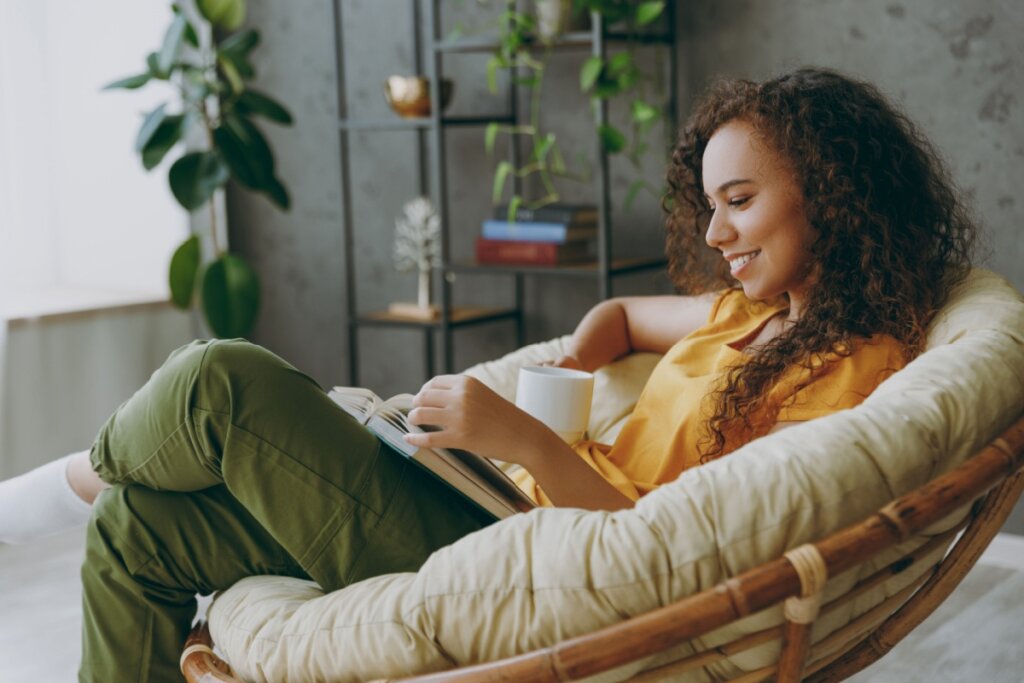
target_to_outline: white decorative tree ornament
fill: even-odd
[[[403,215],[396,220],[396,228],[394,250],[394,265],[399,272],[407,272],[417,268],[419,276],[418,294],[416,307],[426,314],[433,315],[435,310],[430,301],[431,279],[432,270],[440,265],[440,219],[430,200],[425,197],[417,197],[406,203],[403,208]]]

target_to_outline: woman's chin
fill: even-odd
[[[748,299],[760,301],[766,298],[762,288],[758,287],[755,282],[745,281],[739,281],[745,295]]]
[[[774,299],[785,294],[785,291],[779,291],[779,287],[766,287],[754,280],[741,281],[740,284],[746,297],[751,300],[760,301],[766,301]]]

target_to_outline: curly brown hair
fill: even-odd
[[[703,189],[702,158],[710,137],[726,123],[739,120],[748,123],[770,148],[788,160],[798,179],[808,220],[818,237],[809,250],[818,274],[799,320],[750,356],[750,360],[727,371],[708,401],[714,406],[707,424],[708,444],[701,444],[704,462],[726,452],[726,432],[739,428],[752,437],[765,433],[778,415],[766,415],[768,391],[793,367],[806,368],[809,377],[798,389],[827,371],[828,362],[850,354],[855,342],[879,333],[898,340],[908,360],[922,351],[928,322],[969,268],[977,229],[938,155],[916,126],[872,85],[827,69],[805,68],[759,83],[746,80],[724,80],[713,85],[694,111],[674,150],[668,173],[666,248],[671,278],[682,291],[697,293],[733,284],[724,259],[709,273],[703,239],[712,213]]]

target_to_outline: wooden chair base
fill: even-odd
[[[844,680],[880,658],[935,610],[969,572],[1006,519],[1024,489],[1024,425],[1023,416],[994,442],[955,470],[894,501],[869,518],[806,547],[819,557],[823,567],[808,569],[799,561],[783,557],[755,568],[714,587],[633,619],[529,653],[499,661],[403,679],[410,683],[549,683],[586,678],[660,652],[792,598],[807,599],[822,592],[823,581],[810,581],[806,573],[824,570],[826,578],[841,574],[906,541],[975,500],[971,515],[959,527],[944,533],[855,585],[847,592],[820,607],[823,615],[876,587],[954,542],[945,557],[904,589],[817,643],[809,644],[810,621],[795,620],[639,674],[633,680],[647,682],[669,678],[708,665],[773,640],[783,640],[780,663],[736,677],[732,683],[754,683],[774,679],[782,683],[793,683],[805,679],[819,683]],[[227,665],[212,654],[208,629],[203,625],[193,630],[182,658],[182,669],[188,682],[235,681]]]

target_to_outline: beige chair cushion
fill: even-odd
[[[1010,285],[991,273],[977,271],[959,289],[931,328],[928,351],[885,382],[860,406],[764,437],[713,463],[689,471],[641,500],[634,509],[612,513],[546,508],[510,518],[435,552],[417,573],[385,575],[324,596],[312,583],[274,577],[245,579],[216,600],[210,614],[213,636],[235,669],[249,681],[351,681],[398,676],[500,658],[538,648],[637,615],[703,589],[861,519],[891,500],[964,461],[1012,421],[1024,406],[1024,303]],[[626,666],[595,680],[619,680],[648,667],[781,621],[775,608],[743,620],[665,654]],[[821,638],[916,578],[913,568],[817,622],[812,637]],[[471,370],[508,396],[517,363],[548,356],[562,341],[521,350],[501,361]],[[766,645],[686,676],[685,680],[702,681],[750,670],[770,662],[777,645]],[[607,372],[599,385],[640,387],[650,359],[628,359]],[[837,594],[896,556],[891,552],[830,582],[826,596]],[[596,410],[594,431],[611,430],[627,408],[604,409]],[[618,369],[629,366],[628,378],[617,377]]]

